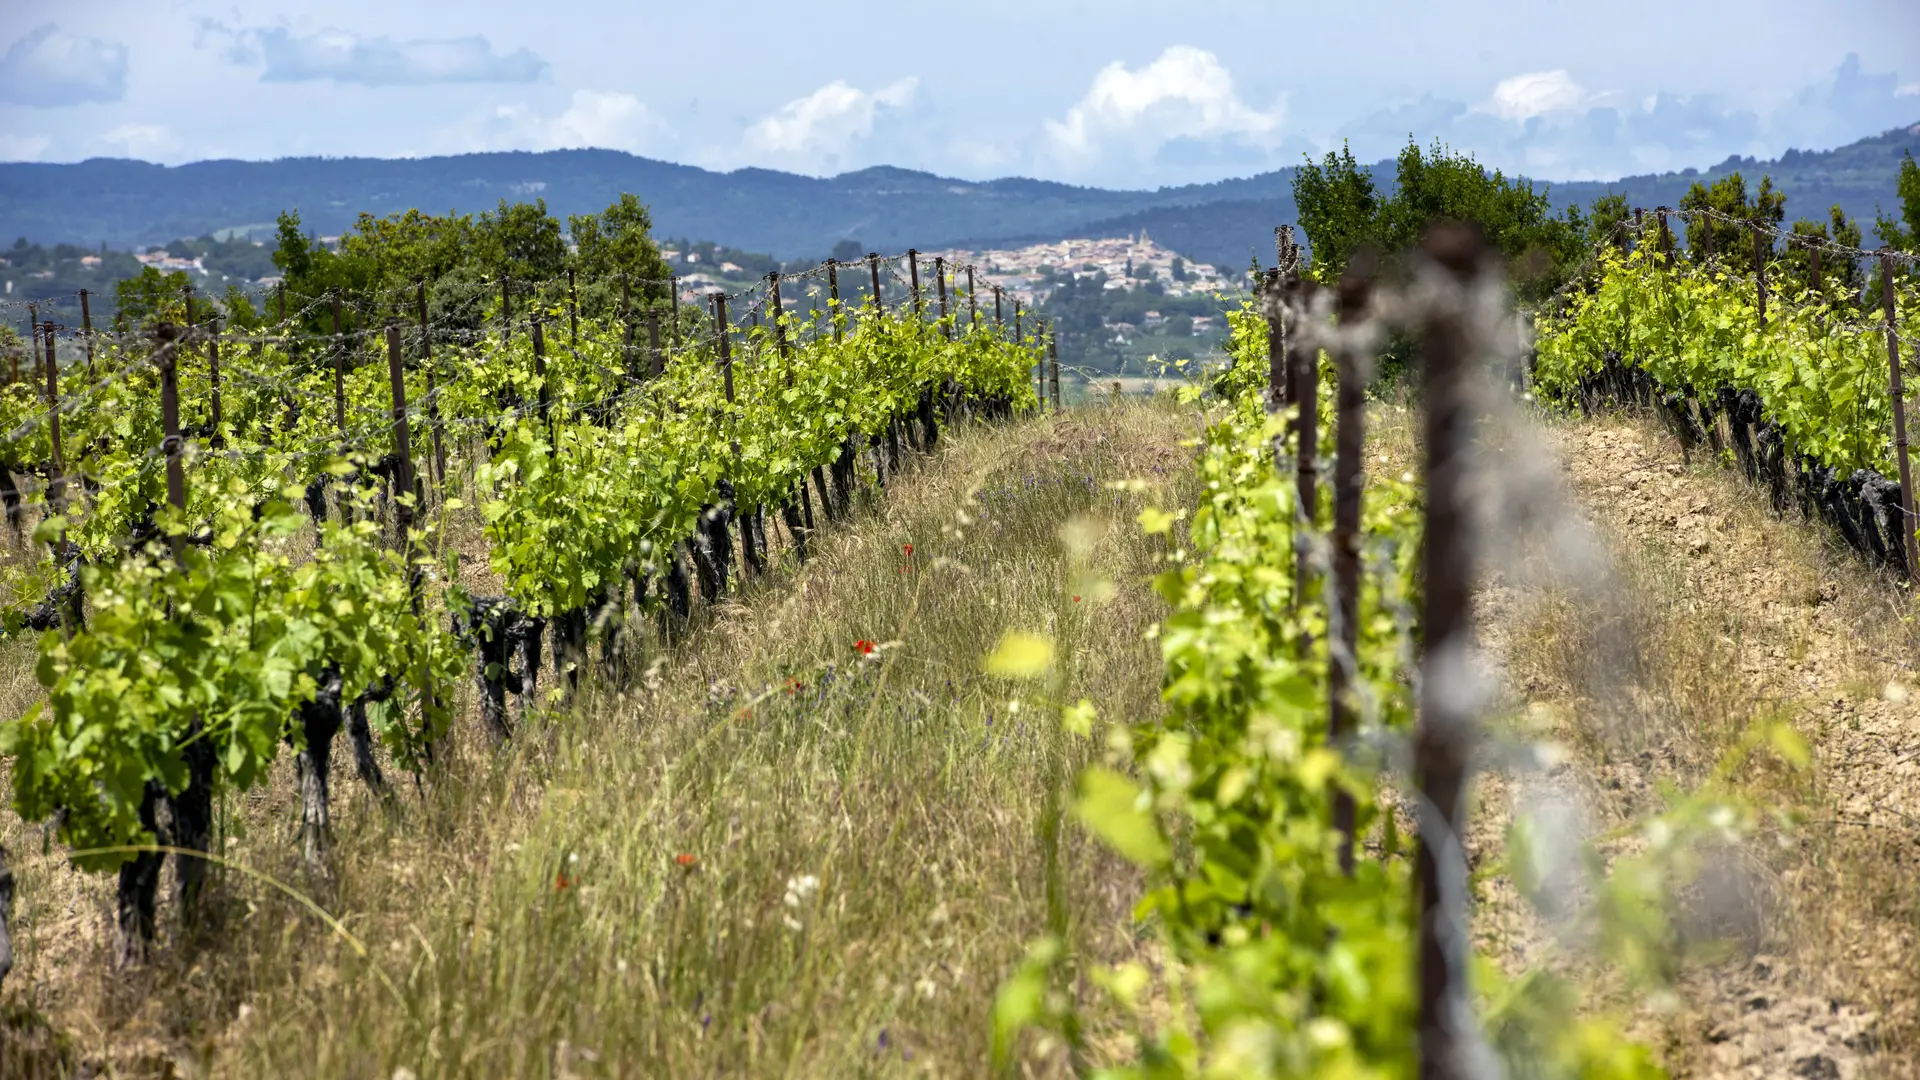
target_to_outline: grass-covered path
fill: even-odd
[[[15,851],[17,967],[5,986],[8,1075],[105,1065],[124,1075],[346,1077],[986,1075],[994,990],[1048,923],[1041,821],[1047,788],[1105,749],[1104,724],[1159,709],[1160,658],[1146,632],[1161,610],[1146,581],[1163,553],[1133,523],[1142,505],[1190,505],[1192,412],[1167,404],[1094,405],[1011,425],[951,429],[938,449],[820,544],[811,563],[754,584],[669,649],[656,644],[625,678],[590,680],[579,701],[534,722],[500,755],[488,751],[466,700],[457,760],[382,812],[354,783],[333,785],[337,830],[327,877],[306,873],[297,857],[297,803],[290,774],[221,810],[224,853],[207,925],[184,932],[166,910],[154,961],[130,974],[109,971],[111,878],[80,876],[31,828],[0,812],[0,840]],[[1132,954],[1136,873],[1069,825],[1059,874],[1078,949],[1110,962]],[[1057,637],[1070,669],[1066,700],[1090,699],[1102,719],[1090,739],[1067,735],[1034,686],[983,674],[982,661],[1009,628]],[[1060,1073],[1065,1055],[1031,1042],[1027,1071]],[[278,881],[340,918],[336,932],[271,882]],[[1077,565],[1060,537],[1067,525],[1093,547]]]

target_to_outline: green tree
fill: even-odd
[[[1770,176],[1763,176],[1759,189],[1750,201],[1745,180],[1739,172],[1734,172],[1709,186],[1696,180],[1681,201],[1681,209],[1690,211],[1709,210],[1720,216],[1710,220],[1699,216],[1689,218],[1686,239],[1688,250],[1701,258],[1710,243],[1714,258],[1735,273],[1751,273],[1754,268],[1755,241],[1752,232],[1753,224],[1776,229],[1784,219],[1785,195],[1773,188]]]
[[[474,259],[493,276],[503,275],[522,285],[540,284],[551,288],[555,280],[564,274],[568,261],[568,250],[560,222],[548,212],[544,199],[531,203],[508,204],[503,198],[495,212],[483,214],[478,223],[474,246]]]
[[[1896,179],[1896,194],[1900,201],[1899,217],[1891,217],[1876,210],[1875,228],[1882,244],[1904,251],[1920,253],[1920,167],[1909,151],[1902,160]]]
[[[626,281],[634,310],[666,305],[669,299],[668,279],[672,273],[651,235],[652,222],[648,208],[628,192],[598,214],[570,216],[567,226],[575,247],[574,263],[580,277],[581,307],[596,318],[617,317],[622,301],[622,281]]]
[[[1300,222],[1309,239],[1313,269],[1323,277],[1339,274],[1357,249],[1372,244],[1393,259],[1414,248],[1432,225],[1443,220],[1476,225],[1490,246],[1506,258],[1521,296],[1535,297],[1552,292],[1584,255],[1587,227],[1577,209],[1556,218],[1547,191],[1536,191],[1529,181],[1506,178],[1500,170],[1488,171],[1469,155],[1452,152],[1437,142],[1426,151],[1411,142],[1398,156],[1395,191],[1390,199],[1381,199],[1370,176],[1345,148],[1316,166],[1310,161],[1295,174],[1294,194]]]
[[[190,284],[186,273],[178,271],[164,275],[152,266],[145,266],[139,275],[118,282],[115,287],[115,326],[117,330],[145,329],[161,321],[184,322],[186,291]]]
[[[1381,244],[1381,200],[1371,176],[1357,161],[1347,145],[1337,154],[1330,151],[1318,166],[1309,159],[1296,172],[1292,185],[1299,223],[1308,241],[1312,268],[1325,280],[1338,277],[1354,253],[1365,243]]]
[[[1624,253],[1629,247],[1629,233],[1627,228],[1631,215],[1626,196],[1620,193],[1610,192],[1596,199],[1592,205],[1586,228],[1588,243],[1595,246],[1604,243]]]
[[[1802,218],[1794,222],[1789,243],[1783,258],[1789,277],[1805,286],[1813,285],[1814,250],[1819,247],[1820,281],[1827,290],[1841,289],[1848,298],[1857,296],[1864,282],[1864,275],[1858,262],[1853,258],[1823,249],[1828,242],[1847,248],[1860,248],[1863,230],[1848,217],[1840,205],[1834,203],[1825,222]]]

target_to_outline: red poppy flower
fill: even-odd
[[[683,868],[690,869],[696,864],[696,858],[693,854],[684,852],[676,855],[675,860],[676,864]]]
[[[577,878],[570,878],[563,870],[557,874],[555,881],[555,887],[556,891],[564,890],[572,886],[577,883]]]
[[[1071,598],[1073,602],[1077,603],[1081,601],[1081,597],[1079,595],[1075,595]]]
[[[863,655],[870,655],[874,652],[876,647],[875,643],[869,640],[862,639],[854,643],[854,648]]]
[[[904,553],[910,557],[913,553],[914,547],[911,543],[903,545]]]

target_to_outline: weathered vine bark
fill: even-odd
[[[123,968],[141,963],[145,958],[147,945],[154,938],[158,889],[164,855],[156,851],[142,851],[120,866],[117,879],[115,964]],[[148,781],[137,814],[143,830],[155,837],[158,844],[165,845],[168,839],[159,827],[157,809],[165,794],[165,788],[156,781]]]
[[[301,843],[303,859],[311,870],[320,870],[330,838],[329,788],[332,742],[343,724],[341,672],[330,666],[319,677],[314,698],[301,703],[297,710],[304,742],[296,757],[296,781],[301,803]]]
[[[211,741],[203,736],[203,728],[197,718],[189,728],[188,742],[183,752],[189,779],[184,790],[169,797],[174,846],[187,852],[204,853],[209,851],[213,816],[212,791],[218,761],[216,749]],[[208,865],[206,859],[190,854],[175,853],[176,898],[182,922],[190,926],[196,923]]]
[[[10,921],[15,884],[8,860],[8,852],[4,846],[0,846],[0,986],[3,986],[5,978],[10,971],[13,963],[13,953],[10,934]]]

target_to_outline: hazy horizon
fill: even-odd
[[[721,30],[701,11],[589,1],[558,17],[494,0],[465,5],[457,14],[357,0],[319,6],[279,0],[239,7],[189,0],[158,7],[123,0],[25,0],[0,40],[0,160],[59,163],[114,156],[163,164],[314,156],[392,158],[594,147],[725,172],[754,167],[827,177],[883,164],[973,182],[1011,176],[1129,191],[1240,178],[1294,165],[1348,142],[1366,162],[1388,158],[1409,138],[1442,141],[1506,172],[1557,182],[1601,180],[1837,146],[1920,119],[1920,6],[1898,0],[1864,0],[1836,8],[1763,0],[1736,19],[1649,0],[1594,6],[1466,0],[1441,11],[1398,1],[1379,10],[1173,11],[1132,0],[1044,9],[987,0],[962,15],[909,7],[814,42],[811,25],[784,8],[759,3]]]

